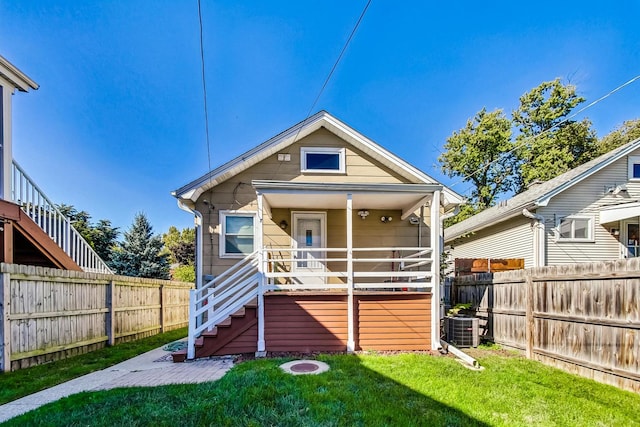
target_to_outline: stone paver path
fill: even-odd
[[[0,423],[51,402],[58,400],[69,395],[85,391],[103,390],[121,387],[157,386],[171,384],[198,383],[219,380],[233,365],[233,359],[228,357],[197,360],[192,362],[180,363],[172,363],[168,357],[168,352],[159,348],[106,369],[89,374],[0,406]]]

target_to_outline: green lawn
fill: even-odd
[[[326,356],[317,357],[330,365],[331,371],[319,375],[291,376],[281,371],[278,365],[289,359],[265,359],[246,362],[238,365],[219,381],[195,385],[177,385],[152,388],[135,388],[83,393],[66,398],[9,421],[6,426],[116,426],[202,426],[444,426],[627,426],[640,425],[640,396],[568,374],[532,361],[499,352],[485,352],[480,361],[486,370],[477,372],[466,369],[452,358],[419,354],[379,355],[375,354]]]
[[[0,405],[36,392],[98,370],[104,369],[143,353],[159,347],[167,343],[183,338],[187,335],[187,327],[135,341],[120,344],[77,356],[29,368],[7,373],[0,373]]]

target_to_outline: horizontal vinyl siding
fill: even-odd
[[[605,189],[626,183],[628,190],[628,198],[634,200],[640,198],[640,182],[628,182],[628,158],[625,157],[593,175],[553,198],[547,207],[538,209],[538,213],[544,216],[547,229],[547,265],[557,265],[620,259],[620,245],[617,239],[610,234],[610,228],[620,228],[618,222],[604,226],[599,223],[599,213],[601,207],[619,203],[624,199],[608,194]],[[559,242],[556,236],[556,225],[559,218],[567,216],[581,216],[594,218],[594,242]]]
[[[431,295],[413,295],[382,296],[370,295],[356,296],[357,306],[357,313],[358,349],[365,350],[429,350],[431,346]]]
[[[292,351],[301,352],[324,351],[346,351],[347,337],[347,295],[317,295],[313,296],[295,295],[291,296],[272,294],[265,296],[265,334],[266,350],[273,352]]]
[[[201,195],[196,204],[196,209],[203,214],[204,243],[203,248],[203,274],[219,275],[240,260],[236,259],[219,259],[219,210],[257,210],[256,192],[250,183],[254,180],[271,180],[332,183],[409,183],[411,182],[358,150],[334,134],[323,128],[281,151],[290,154],[291,161],[286,162],[277,160],[277,153],[237,175],[228,177],[227,180]],[[400,211],[373,211],[366,222],[370,232],[364,231],[360,233],[360,241],[361,245],[397,246],[401,245],[416,246],[418,227],[408,227],[408,221],[400,222]],[[302,174],[300,164],[300,147],[345,147],[346,174],[308,173]],[[274,247],[290,247],[290,236],[292,223],[290,210],[296,210],[294,205],[289,209],[274,209],[272,218],[264,216],[264,245]],[[337,219],[346,226],[343,210],[329,214],[327,235],[329,246],[346,247],[345,229],[335,225],[333,218]],[[383,215],[395,217],[391,224],[381,224],[379,218]],[[366,224],[358,224],[361,219],[354,212],[354,223],[356,230]],[[283,231],[278,224],[284,219],[290,226]],[[358,232],[354,230],[354,244],[358,246]],[[423,226],[423,237],[428,230]],[[208,200],[209,204],[205,204],[203,200]]]
[[[450,260],[457,258],[522,258],[525,262],[525,268],[533,267],[533,242],[532,244],[533,234],[530,220],[523,216],[518,217],[495,226],[486,228],[463,240],[464,244],[455,241],[450,245],[454,247],[451,252]]]

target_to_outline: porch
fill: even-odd
[[[221,211],[220,256],[238,254],[250,247],[259,248],[235,264],[217,271],[216,277],[194,289],[191,299],[189,339],[187,357],[191,359],[219,353],[223,347],[202,344],[235,322],[243,324],[241,333],[223,339],[229,343],[239,340],[259,354],[270,351],[316,351],[326,349],[327,339],[333,351],[353,351],[363,348],[392,350],[405,349],[421,350],[438,348],[439,342],[439,279],[441,236],[441,209],[447,202],[441,199],[442,186],[434,184],[374,184],[255,181],[251,182],[255,190],[255,217],[248,211]],[[372,240],[371,231],[376,227],[382,228],[377,239]],[[384,336],[401,337],[401,342],[385,341]],[[394,212],[390,214],[366,218],[373,212]],[[374,313],[372,321],[367,320],[366,312]],[[325,338],[313,338],[315,331]],[[300,297],[311,305],[301,304]],[[388,245],[371,245],[381,241]],[[255,316],[255,320],[248,321],[247,316]],[[328,233],[327,222],[332,222]]]
[[[435,328],[432,313],[439,313],[439,306],[433,296],[439,287],[434,285],[434,261],[431,248],[408,248],[292,248],[262,249],[254,252],[220,275],[192,292],[191,298],[188,358],[247,352],[286,351],[352,351],[364,349],[381,350],[427,350],[436,346],[439,327]],[[315,271],[295,271],[298,264],[308,264],[310,260],[327,268]],[[221,345],[205,342],[216,337],[223,334]],[[375,255],[380,253],[395,254],[391,256]]]

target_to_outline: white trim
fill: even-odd
[[[629,156],[628,159],[628,179],[631,181],[640,181],[640,176],[638,177],[634,177],[633,168],[634,170],[634,165],[640,165],[640,156]]]
[[[571,242],[584,242],[591,243],[595,242],[594,233],[594,218],[591,216],[569,215],[565,216],[559,216],[556,221],[556,229],[555,227],[556,240],[558,243]],[[588,222],[587,230],[589,235],[585,238],[578,238],[572,237],[566,238],[561,237],[560,228],[563,220],[587,220]],[[572,222],[571,227],[571,233],[573,237],[575,235],[575,222]]]
[[[301,147],[300,152],[300,165],[302,173],[341,174],[346,173],[346,149],[343,147]],[[307,163],[307,154],[334,154],[338,155],[338,169],[309,169]]]
[[[258,223],[258,215],[257,211],[231,210],[219,210],[219,224],[220,228],[219,239],[219,250],[218,257],[222,259],[240,259],[244,258],[251,253],[256,250],[257,244],[259,243],[258,228],[257,221]],[[225,237],[226,233],[225,226],[226,222],[225,217],[230,216],[253,217],[253,235],[254,243],[253,248],[249,253],[231,254],[226,253]]]
[[[236,175],[270,156],[275,155],[295,142],[301,140],[308,135],[323,127],[342,139],[349,144],[364,152],[402,176],[410,180],[416,180],[421,183],[432,184],[439,184],[438,181],[393,154],[331,115],[325,111],[320,111],[314,115],[204,175],[173,192],[174,197],[196,201],[203,192]],[[464,203],[464,198],[448,188],[443,188],[447,200],[451,203]]]
[[[321,241],[320,248],[327,248],[327,212],[323,211],[291,211],[291,246],[294,250],[298,248],[298,243],[296,239],[297,233],[297,219],[301,218],[320,219],[320,225]],[[326,252],[318,252],[317,255],[321,258],[326,258]],[[292,272],[295,272],[297,263],[293,261]],[[324,264],[324,268],[326,271],[326,261]],[[323,280],[327,280],[324,277]]]

